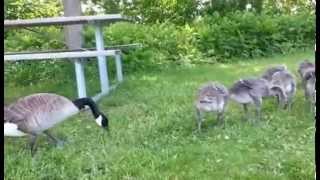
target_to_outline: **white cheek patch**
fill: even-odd
[[[18,127],[17,125],[13,123],[7,123],[9,122],[5,123],[4,124],[4,136],[25,136],[26,134],[19,130],[18,131]]]
[[[95,120],[98,125],[101,126],[102,126],[102,116],[100,114],[97,119],[96,117],[96,120]]]

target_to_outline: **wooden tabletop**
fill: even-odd
[[[111,14],[107,15],[89,16],[79,16],[59,17],[43,18],[31,19],[11,20],[5,20],[4,23],[4,27],[7,28],[27,27],[36,26],[41,26],[58,25],[62,25],[83,24],[92,23],[109,22],[113,22],[123,20],[128,20],[128,19],[119,14]]]

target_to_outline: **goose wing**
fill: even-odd
[[[294,78],[292,74],[286,71],[282,71],[284,72],[278,72],[273,75],[272,78],[271,84],[281,85],[282,86],[286,86],[293,83],[295,84],[295,82]]]
[[[24,120],[23,115],[19,113],[17,113],[9,107],[4,107],[4,123],[8,122],[12,123],[16,123],[15,124],[20,122]]]
[[[269,80],[270,80],[273,74],[277,72],[286,70],[286,66],[284,65],[277,65],[279,66],[272,67],[266,70],[264,74],[263,73],[262,78]]]
[[[212,103],[216,101],[217,101],[217,99],[228,95],[227,91],[225,87],[219,84],[212,82],[211,82],[204,85],[199,89],[198,96],[199,96],[198,98],[201,103]]]
[[[219,93],[220,94],[224,96],[228,96],[228,89],[224,86],[220,84],[216,84],[216,88]]]
[[[248,88],[249,92],[252,96],[262,96],[260,97],[267,96],[268,94],[268,85],[266,80],[260,79],[246,79],[248,80],[243,80],[242,83],[244,86]]]
[[[26,118],[20,113],[18,113],[8,107],[4,107],[4,119],[5,127],[4,132],[5,136],[7,132],[11,132],[11,134],[13,129],[13,132],[18,132],[20,131],[19,130],[25,133],[30,133],[26,125]],[[6,126],[7,123],[8,126]],[[5,129],[8,128],[10,129]],[[18,131],[16,131],[17,129]]]
[[[13,105],[9,106],[11,113],[14,117],[20,117],[10,121],[14,121],[19,124],[21,128],[36,132],[52,127],[55,124],[77,113],[78,109],[70,100],[62,96],[54,94],[46,93],[39,93],[35,94],[21,98]]]
[[[246,93],[252,89],[251,84],[249,81],[245,80],[240,80],[236,82],[235,82],[231,88],[229,90],[230,94],[233,94]]]
[[[36,94],[30,95],[19,99],[14,105],[10,106],[11,109],[15,109],[18,111],[23,112],[23,115],[27,116],[27,115],[39,113],[46,113],[50,112],[63,110],[66,106],[74,106],[74,104],[68,99],[62,96],[56,94],[46,93],[38,93]]]
[[[254,89],[257,85],[257,83],[255,79],[246,79],[244,80],[240,80],[241,85],[249,89]]]

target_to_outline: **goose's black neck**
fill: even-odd
[[[100,114],[100,112],[95,102],[90,98],[80,98],[73,101],[73,102],[78,108],[80,110],[86,107],[85,106],[85,105],[89,106],[94,117],[97,118]]]

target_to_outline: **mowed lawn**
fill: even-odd
[[[130,74],[125,74],[125,81],[108,96],[104,97],[99,103],[101,110],[107,114],[110,120],[111,134],[107,133],[97,126],[89,112],[83,112],[64,122],[52,129],[53,133],[68,142],[60,149],[49,143],[44,135],[38,140],[38,151],[33,159],[30,155],[27,138],[5,138],[4,165],[5,179],[12,179],[118,179],[177,179],[181,180],[196,179],[244,179],[261,180],[298,179],[305,180],[314,178],[314,148],[315,120],[304,99],[301,83],[296,70],[299,62],[304,59],[314,60],[314,51],[306,51],[284,56],[235,62],[231,64],[222,64],[202,65],[185,68],[172,68],[159,72],[150,72]],[[231,101],[226,112],[226,129],[217,126],[216,115],[206,114],[202,134],[196,131],[195,113],[193,103],[199,85],[208,81],[217,81],[229,87],[238,79],[259,75],[269,66],[275,64],[286,64],[296,77],[298,89],[291,112],[284,110],[277,110],[274,99],[268,99],[263,102],[262,117],[261,123],[254,125],[244,120],[242,106]],[[49,91],[74,97],[74,84],[54,85],[50,84],[24,88],[14,87],[5,87],[5,99],[9,101],[30,93]]]

